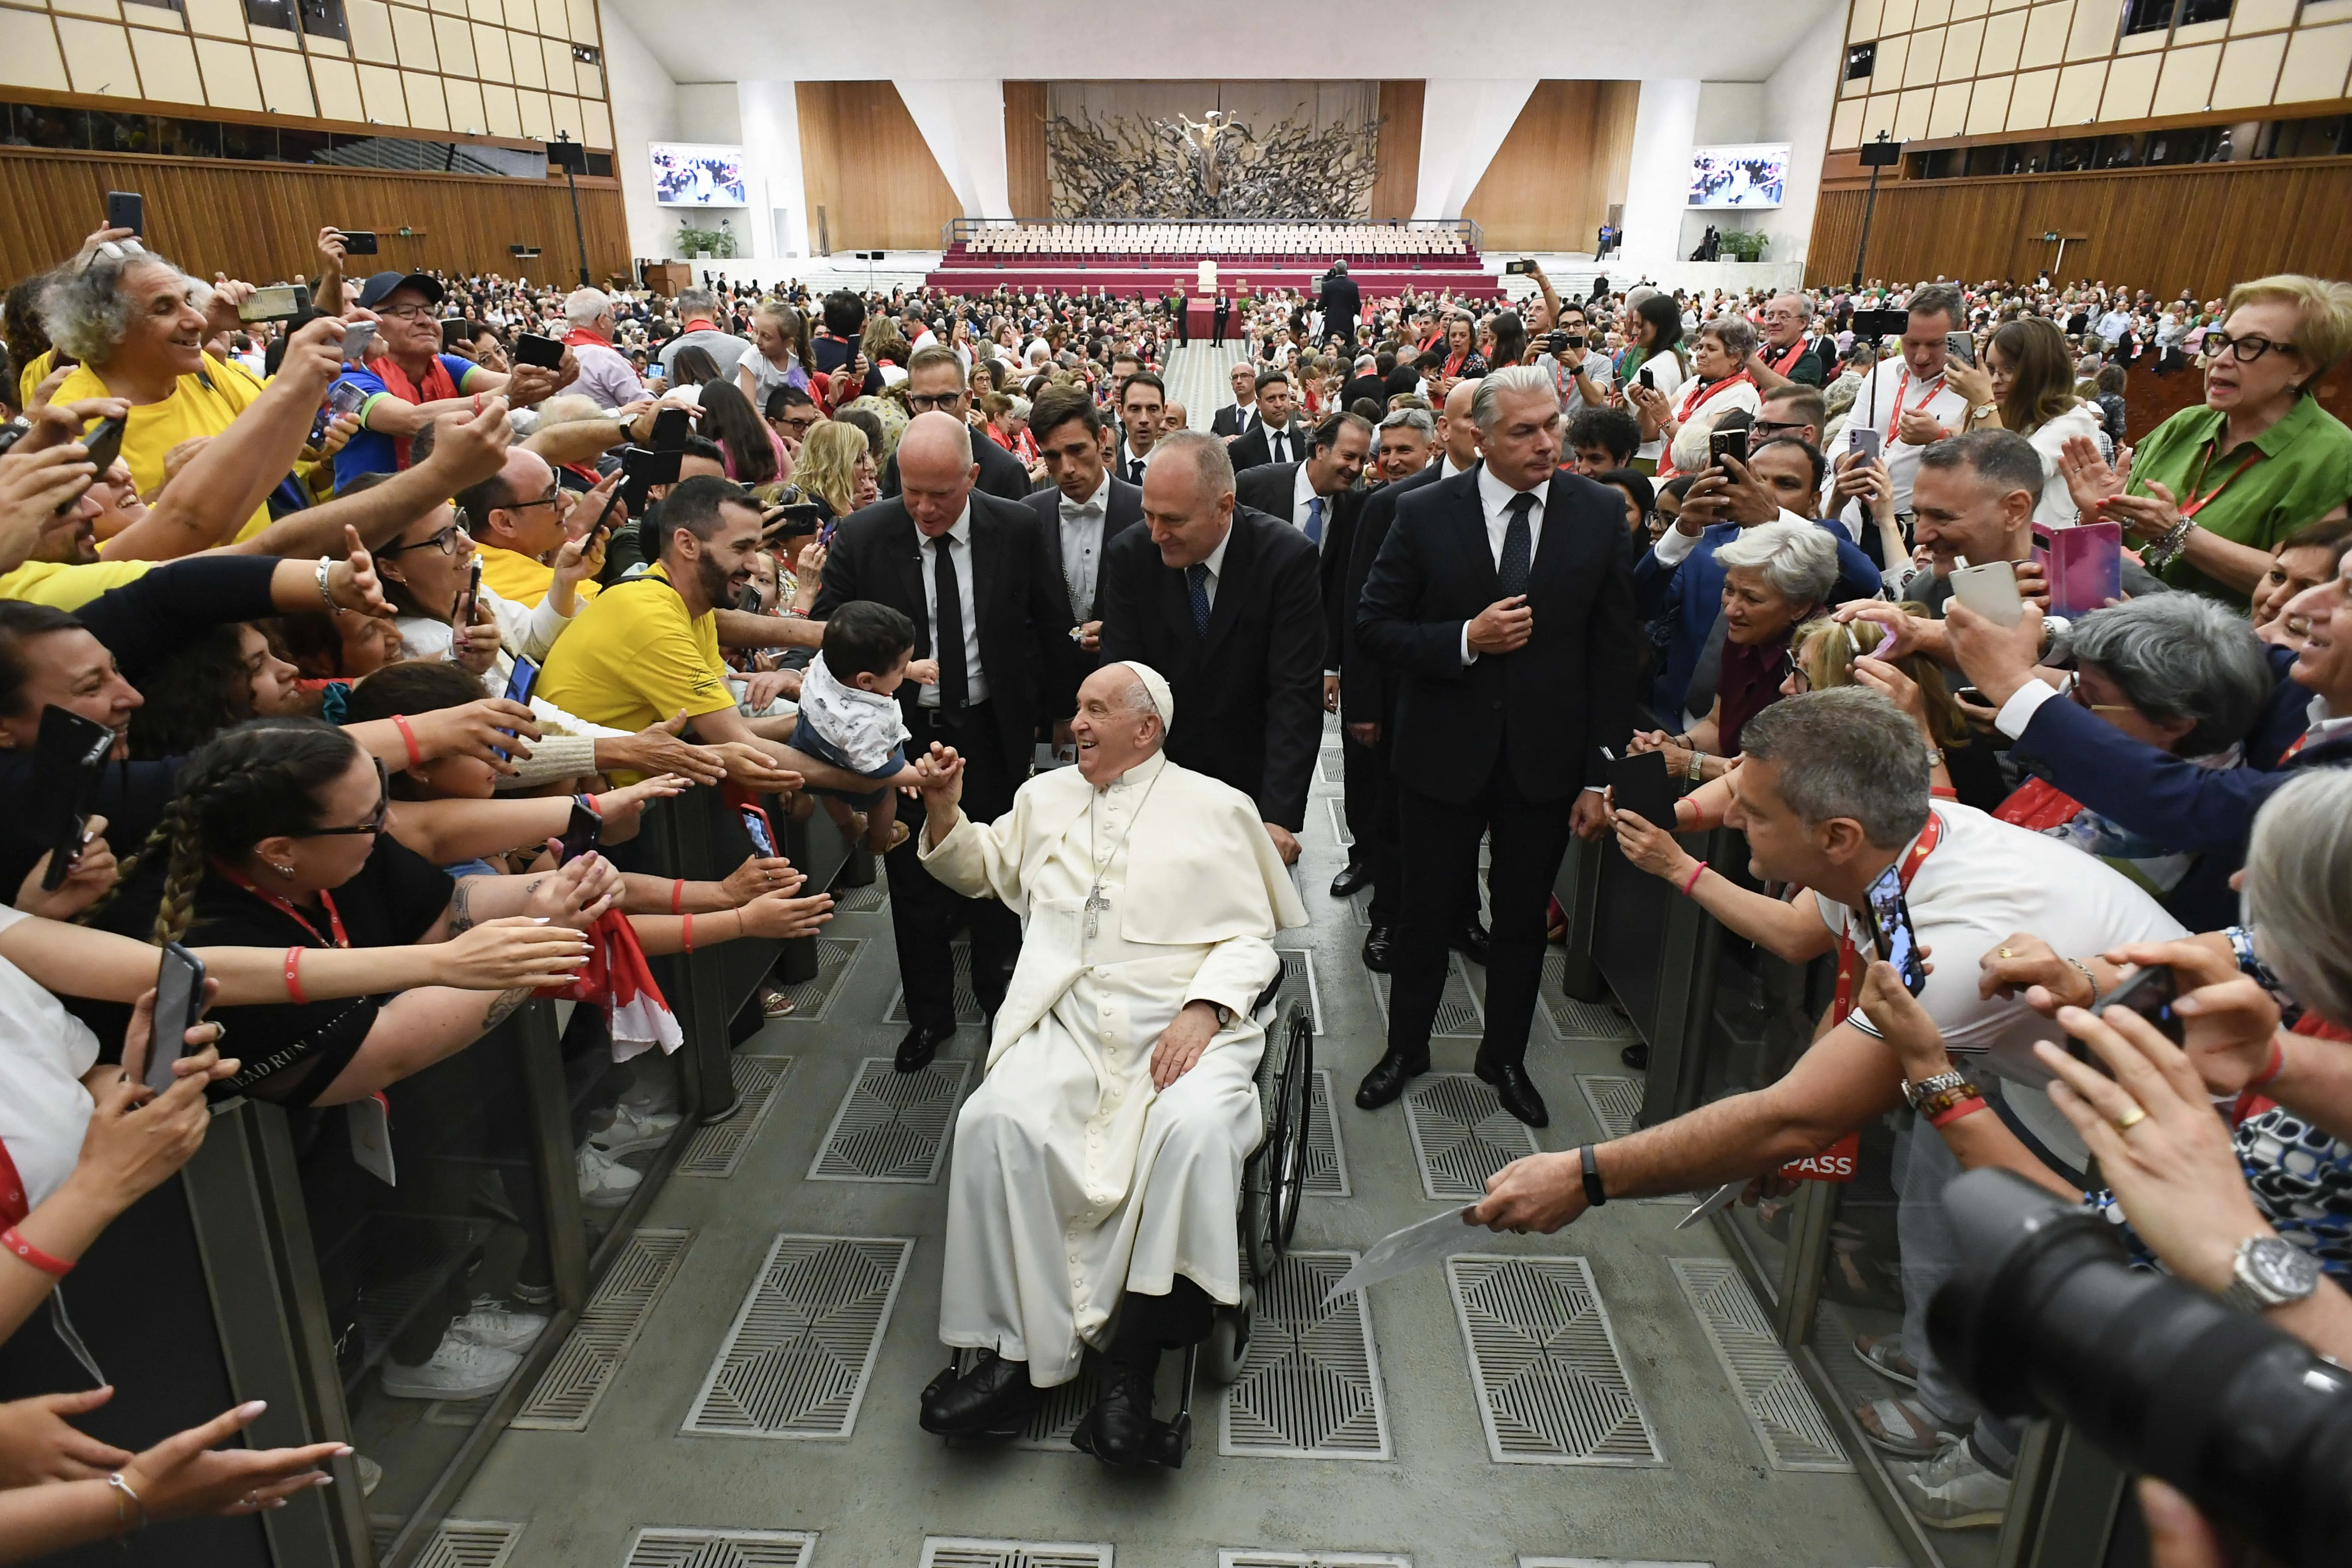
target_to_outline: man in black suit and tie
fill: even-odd
[[[1258,418],[1255,398],[1256,368],[1246,360],[1231,366],[1229,380],[1235,401],[1233,405],[1217,409],[1213,416],[1212,433],[1223,438],[1230,445],[1255,427]]]
[[[1140,370],[1128,376],[1119,385],[1118,412],[1120,417],[1111,470],[1122,480],[1139,487],[1161,436],[1164,424],[1165,389],[1160,376]]]
[[[1318,299],[1324,339],[1339,338],[1344,357],[1354,353],[1356,321],[1360,311],[1360,289],[1348,273],[1348,264],[1344,258],[1336,259],[1322,282]]]
[[[1290,380],[1285,371],[1276,367],[1259,374],[1255,381],[1258,417],[1251,422],[1250,431],[1231,445],[1231,461],[1237,471],[1271,463],[1297,461],[1306,456],[1305,429],[1294,418],[1296,401]]]
[[[961,360],[954,350],[935,342],[915,352],[908,360],[907,384],[910,413],[943,412],[963,424],[970,409],[971,395]],[[1014,501],[1025,499],[1033,486],[1024,463],[976,429],[967,426],[968,443],[979,473],[978,488],[985,493]],[[878,488],[883,498],[898,497],[901,489],[898,457],[894,451],[881,477]]]
[[[1045,587],[1060,610],[1053,627],[1064,629],[1065,637],[1048,637],[1044,693],[1049,719],[1059,726],[1075,711],[1076,688],[1099,666],[1100,621],[1095,616],[1108,545],[1142,519],[1140,489],[1108,473],[1102,452],[1102,420],[1083,387],[1052,386],[1043,389],[1033,407],[1030,428],[1053,482],[1024,501],[1037,515],[1042,545],[1051,569]]]
[[[1222,289],[1216,295],[1213,311],[1213,343],[1221,346],[1227,334],[1227,328],[1231,309],[1231,299],[1228,293]]]
[[[1325,631],[1317,550],[1297,527],[1235,504],[1234,476],[1223,444],[1210,435],[1187,430],[1166,437],[1143,488],[1144,529],[1131,529],[1109,545],[1100,605],[1102,662],[1139,659],[1163,672],[1174,689],[1177,722],[1168,740],[1168,756],[1251,795],[1285,862],[1295,864],[1321,730],[1320,687]]]
[[[1318,551],[1318,586],[1324,607],[1326,631],[1323,661],[1323,697],[1326,711],[1338,712],[1344,625],[1340,617],[1351,543],[1366,492],[1355,488],[1369,456],[1373,426],[1359,416],[1345,413],[1328,416],[1311,434],[1308,457],[1302,462],[1272,464],[1244,471],[1236,477],[1236,504],[1285,521],[1296,527]]]
[[[1549,897],[1571,830],[1590,837],[1605,825],[1601,747],[1624,749],[1643,637],[1631,582],[1632,549],[1618,493],[1559,468],[1561,424],[1557,397],[1544,371],[1514,366],[1484,378],[1471,403],[1484,461],[1475,471],[1406,492],[1366,582],[1357,616],[1360,640],[1397,679],[1392,759],[1401,803],[1403,904],[1396,942],[1387,1053],[1360,1083],[1356,1102],[1369,1110],[1391,1102],[1429,1063],[1428,1040],[1446,973],[1445,936],[1464,918],[1462,869],[1475,863],[1481,832],[1491,835],[1492,931],[1485,1036],[1475,1067],[1512,1114],[1533,1127],[1549,1122],[1545,1106],[1523,1065],[1539,983]]]
[[[919,413],[906,427],[898,449],[905,490],[842,520],[824,564],[815,611],[823,617],[851,600],[881,602],[908,616],[916,626],[916,657],[936,658],[941,669],[936,686],[906,682],[898,689],[911,755],[926,754],[933,741],[951,745],[967,760],[966,800],[984,821],[1010,809],[1014,790],[1027,776],[1040,701],[1038,683],[1048,637],[1067,636],[1063,609],[1054,603],[1034,510],[976,489],[967,427],[950,413]],[[973,989],[988,1014],[1001,1002],[1020,946],[1018,921],[999,903],[953,895],[920,868],[913,837],[887,857],[892,919],[909,1025],[895,1058],[900,1072],[917,1072],[956,1031],[950,934],[959,925],[970,925]]]

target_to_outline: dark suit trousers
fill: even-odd
[[[1448,940],[1475,912],[1475,869],[1482,830],[1491,836],[1488,885],[1493,915],[1482,1057],[1492,1065],[1523,1061],[1540,982],[1549,900],[1570,838],[1573,795],[1548,804],[1528,802],[1512,782],[1506,751],[1479,795],[1466,805],[1453,805],[1399,784],[1402,902],[1393,958],[1389,1051],[1415,1059],[1424,1056],[1448,966]]]
[[[997,900],[963,898],[932,879],[917,859],[917,846],[922,830],[919,809],[909,824],[915,832],[886,858],[892,919],[908,1023],[950,1031],[955,1026],[950,936],[959,926],[970,926],[972,985],[984,1012],[992,1016],[1001,1002],[1021,945],[1018,918]],[[957,748],[966,763],[962,809],[975,822],[992,822],[1010,810],[1020,780],[1010,775],[990,706],[982,703],[944,720],[937,710],[919,709],[907,746],[908,756],[926,753],[934,740]]]
[[[1387,726],[1383,726],[1381,739],[1370,747],[1341,732],[1345,816],[1354,843],[1349,853],[1349,861],[1364,865],[1373,876],[1372,924],[1393,923],[1393,906],[1399,895],[1396,822]],[[1383,784],[1390,798],[1385,816],[1381,812]]]

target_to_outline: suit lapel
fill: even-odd
[[[1544,581],[1562,569],[1573,545],[1569,536],[1571,524],[1570,486],[1556,473],[1547,489],[1544,502],[1544,523],[1530,566],[1530,584]]]
[[[999,521],[986,512],[981,503],[981,492],[975,489],[971,497],[971,537],[974,604],[965,608],[983,639],[989,620],[984,608],[992,603],[992,592],[1003,565],[1003,529]],[[989,652],[984,645],[982,653],[984,667],[989,661]]]
[[[1237,513],[1232,523],[1229,541],[1217,579],[1217,594],[1212,607],[1206,635],[1202,640],[1202,658],[1206,659],[1243,614],[1243,585],[1254,565],[1256,537]],[[1189,626],[1191,610],[1187,595],[1184,613]]]
[[[924,657],[932,657],[937,651],[932,647],[928,605],[922,576],[923,560],[920,552],[921,536],[901,502],[902,523],[892,531],[887,549],[896,568],[911,619],[915,620],[919,646],[928,651]]]
[[[1440,483],[1453,488],[1454,531],[1459,546],[1465,553],[1472,574],[1471,580],[1476,586],[1485,604],[1493,604],[1499,595],[1499,585],[1476,477],[1476,468]]]

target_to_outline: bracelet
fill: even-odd
[[[143,1501],[117,1470],[107,1477],[108,1486],[114,1494],[117,1527],[115,1533],[118,1537],[128,1532],[131,1528],[124,1504],[126,1499],[139,1510],[138,1528],[143,1530],[149,1525],[149,1516]]]
[[[284,958],[284,978],[289,1002],[295,1005],[307,1005],[308,999],[299,983],[299,971],[301,956],[307,949],[299,943],[287,949]]]
[[[1695,783],[1702,781],[1705,754],[1695,748],[1691,748],[1685,776],[1689,782]]]
[[[334,558],[329,555],[321,555],[315,564],[315,579],[317,589],[323,603],[331,614],[339,611],[330,588],[330,576]]]
[[[2183,552],[2187,537],[2194,526],[2190,519],[2184,517],[2168,530],[2161,539],[2143,551],[2143,561],[2151,570],[2159,572],[2170,566]]]
[[[1979,1095],[1973,1095],[1952,1104],[1928,1119],[1930,1126],[1939,1129],[1952,1122],[1988,1109],[1986,1102]]]
[[[2084,1005],[2086,1011],[2096,1008],[2099,994],[2098,987],[2093,972],[2080,960],[2069,957],[2064,960],[2081,973],[2090,990],[2090,1000]]]
[[[1679,891],[1685,896],[1690,895],[1696,882],[1707,868],[1708,863],[1703,859],[1696,862],[1692,871],[1680,886]]]
[[[2249,1089],[2260,1089],[2273,1081],[2284,1069],[2285,1063],[2284,1047],[2274,1034],[2271,1043],[2271,1051],[2267,1063],[2261,1072],[2249,1079],[2245,1087]]]
[[[692,913],[688,913],[683,916],[683,952],[689,954],[694,951],[692,930],[694,917]]]
[[[22,1237],[16,1229],[12,1226],[0,1231],[0,1247],[25,1262],[57,1279],[63,1279],[73,1269],[73,1263],[58,1258],[37,1247]]]
[[[1581,1184],[1589,1206],[1596,1208],[1606,1205],[1607,1198],[1605,1188],[1598,1171],[1593,1146],[1588,1143],[1580,1146],[1578,1152],[1581,1172]]]
[[[673,914],[682,913],[682,900],[684,889],[686,884],[684,879],[679,879],[674,881],[670,903],[670,910]]]
[[[1948,1068],[1944,1071],[1916,1081],[1906,1081],[1903,1086],[1903,1092],[1913,1111],[1919,1111],[1927,1100],[1945,1091],[1968,1087],[1965,1074]]]
[[[421,768],[425,760],[407,718],[404,714],[396,713],[391,718],[404,742],[409,769]]]

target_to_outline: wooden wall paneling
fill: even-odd
[[[938,249],[944,226],[961,213],[961,205],[893,84],[887,81],[802,82],[795,85],[802,128],[803,173],[813,240],[835,251],[864,248]]]
[[[1047,84],[1043,81],[1008,80],[1003,83],[1004,105],[1004,131],[1011,215],[1019,218],[1051,216],[1051,191],[1045,128]]]
[[[1422,143],[1426,82],[1419,79],[1380,81],[1377,108],[1381,122],[1376,153],[1375,181],[1370,195],[1370,216],[1377,221],[1410,219],[1413,215],[1418,195],[1418,161]]]
[[[2234,281],[2285,270],[2339,277],[2352,250],[2352,168],[2338,159],[2250,164],[1886,183],[1880,189],[1865,270],[1870,278],[1912,280],[1941,275],[1969,279],[2030,277],[2051,261],[2056,247],[2039,240],[2044,231],[2089,237],[2067,245],[2062,280],[2123,282],[2168,296],[2186,287],[2203,298],[2218,297]],[[1808,281],[1827,283],[1849,277],[1867,193],[1850,187],[1822,191],[1809,253]]]
[[[1606,215],[1612,189],[1622,192],[1626,175],[1621,166],[1629,163],[1638,84],[1546,80],[1538,83],[1464,208],[1464,215],[1482,225],[1488,251],[1566,250],[1587,247]]]
[[[524,269],[534,280],[570,282],[579,266],[569,199],[563,183],[403,174],[340,167],[242,163],[0,148],[0,201],[17,221],[0,229],[0,277],[21,279],[71,255],[102,214],[109,189],[143,192],[151,245],[199,277],[219,271],[257,281],[315,275],[320,262],[311,243],[324,224],[380,233],[382,267],[514,275],[519,269],[507,247],[519,243],[540,247],[545,254]],[[592,279],[627,272],[630,256],[621,195],[614,181],[583,177],[578,193]],[[405,239],[396,232],[404,226],[418,232]]]

